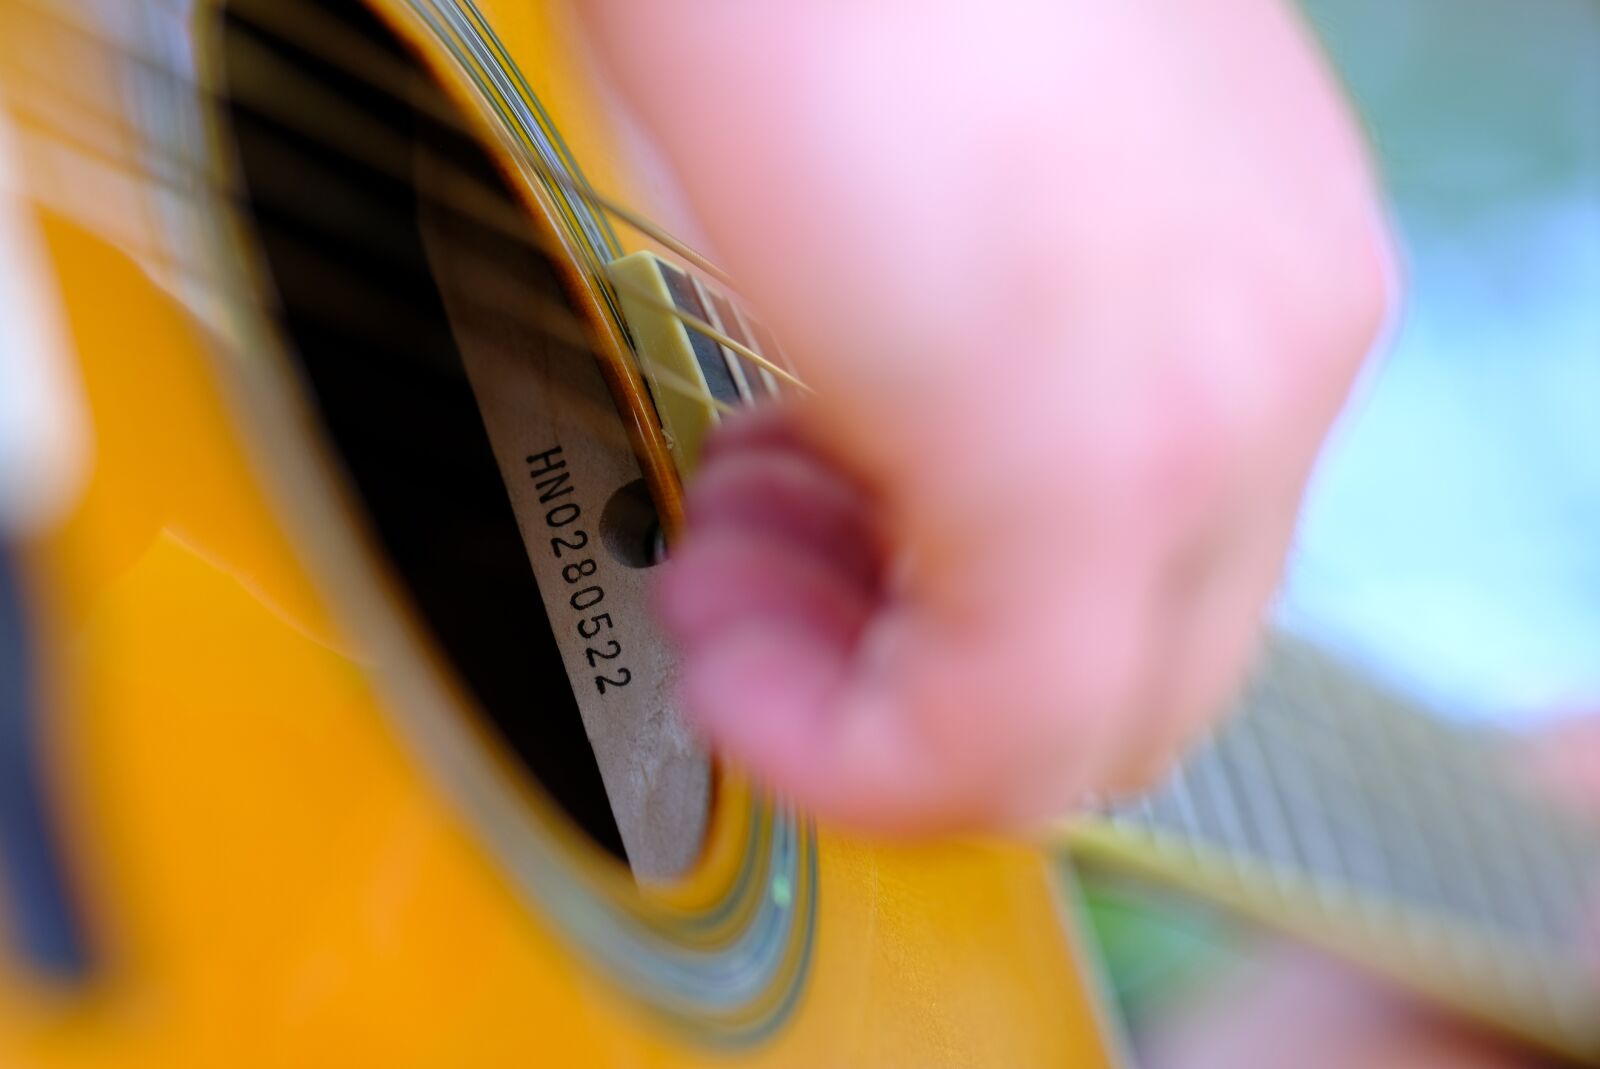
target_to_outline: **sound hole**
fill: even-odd
[[[433,95],[425,107],[374,86],[270,28],[279,20],[251,16],[276,0],[238,1],[221,10],[221,59],[227,119],[236,150],[245,216],[253,226],[282,327],[329,439],[380,546],[429,630],[505,745],[557,803],[607,852],[626,860],[623,842],[514,513],[419,226],[420,191],[412,170],[420,146],[497,193],[507,207],[516,204],[481,147],[428,115],[445,101],[398,40],[360,3],[326,0],[316,10],[416,72],[414,88]],[[500,256],[528,261],[525,243],[462,218],[455,221],[490,263]],[[540,256],[531,276],[539,299],[570,307],[555,266]]]

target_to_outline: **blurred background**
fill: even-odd
[[[1590,0],[1303,0],[1307,11],[1367,123],[1402,245],[1407,296],[1391,342],[1376,358],[1318,470],[1279,607],[1283,624],[1361,661],[1404,690],[1453,715],[1519,722],[1600,706],[1600,3]]]

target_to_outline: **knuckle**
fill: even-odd
[[[1145,408],[1144,417],[1128,436],[1120,463],[1122,477],[1127,480],[1136,507],[1160,515],[1183,516],[1213,500],[1230,472],[1236,442],[1248,435],[1235,415],[1216,402],[1214,387],[1203,386],[1199,388],[1170,390]]]
[[[1288,331],[1279,343],[1313,369],[1323,369],[1328,375],[1307,377],[1309,385],[1345,384],[1378,339],[1399,297],[1394,255],[1386,235],[1375,225],[1356,233],[1326,234],[1307,239],[1294,269],[1275,272],[1277,292],[1273,294],[1274,303],[1288,313],[1281,319]]]

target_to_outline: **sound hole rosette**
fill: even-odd
[[[818,851],[809,820],[763,797],[728,771],[717,769],[708,829],[699,861],[680,879],[645,887],[580,831],[538,783],[517,768],[416,616],[405,591],[372,544],[340,466],[313,427],[318,422],[283,335],[261,304],[265,269],[247,218],[213,190],[195,196],[172,236],[211,268],[226,299],[217,347],[226,387],[240,409],[256,459],[284,503],[297,541],[349,633],[355,637],[416,760],[442,785],[511,885],[586,961],[689,1036],[717,1047],[757,1043],[783,1024],[804,988],[812,957],[817,913]],[[601,365],[635,407],[629,416],[644,434],[640,459],[653,492],[676,502],[675,473],[655,425],[603,267],[624,251],[602,210],[582,194],[588,183],[548,115],[470,0],[397,0],[370,6],[413,63],[439,83],[454,105],[483,130],[483,143],[531,219],[571,253],[564,266],[573,303],[586,313]],[[198,127],[176,135],[207,147],[215,168],[226,176],[237,168],[227,119],[198,98],[192,111]],[[225,3],[212,3],[202,14],[210,23],[197,63],[201,85],[223,85],[218,70]],[[148,134],[156,144],[174,138],[170,120]],[[677,519],[670,507],[662,511],[668,530]]]

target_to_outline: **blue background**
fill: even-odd
[[[1600,4],[1592,0],[1307,0],[1306,8],[1368,125],[1403,247],[1407,291],[1394,336],[1373,361],[1314,478],[1277,612],[1282,623],[1367,664],[1401,688],[1454,715],[1519,721],[1600,706]]]

